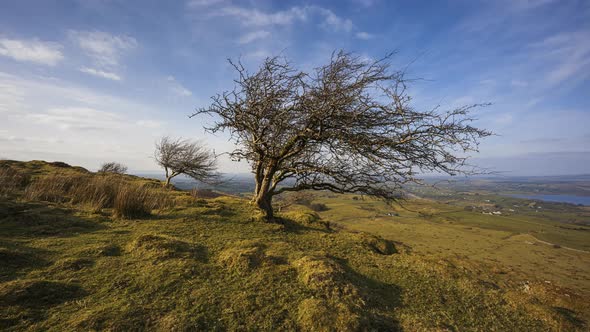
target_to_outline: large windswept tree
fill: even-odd
[[[168,186],[172,178],[177,176],[183,174],[202,182],[211,182],[219,178],[216,169],[216,159],[214,153],[210,152],[202,143],[181,139],[175,139],[165,136],[160,139],[156,144],[154,156],[156,161],[165,171],[165,185]]]
[[[193,115],[206,114],[213,115],[215,123],[207,129],[212,132],[228,131],[238,146],[230,155],[237,160],[246,159],[252,166],[256,184],[253,201],[265,214],[268,221],[273,219],[272,196],[288,191],[313,190],[327,190],[338,193],[361,193],[389,199],[394,199],[403,183],[418,182],[417,172],[440,172],[452,175],[466,172],[466,160],[470,151],[476,151],[479,140],[492,133],[471,126],[470,110],[481,105],[469,105],[446,111],[436,108],[422,112],[411,106],[403,71],[392,70],[389,60],[391,55],[376,61],[368,61],[356,55],[340,51],[333,54],[328,64],[308,73],[296,70],[282,57],[267,58],[256,73],[251,73],[240,63],[230,61],[238,75],[234,89],[214,96],[212,104],[206,108],[198,109]]]

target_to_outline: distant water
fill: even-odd
[[[575,204],[590,205],[590,196],[563,195],[529,195],[515,194],[509,196],[513,197],[518,198],[538,200],[551,202],[555,202],[568,203]]]

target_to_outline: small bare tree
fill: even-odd
[[[216,160],[215,155],[200,143],[181,139],[172,139],[169,137],[163,137],[156,143],[155,156],[155,160],[160,166],[164,168],[166,178],[165,185],[168,186],[172,178],[182,174],[186,175],[196,180],[203,182],[211,182],[218,179],[219,175],[216,171]]]
[[[372,195],[393,200],[403,183],[420,182],[416,175],[418,171],[442,172],[452,175],[466,172],[467,152],[477,150],[478,140],[492,133],[471,126],[470,110],[480,105],[469,105],[442,112],[438,107],[424,112],[411,107],[403,71],[392,71],[389,62],[391,54],[377,61],[368,61],[358,56],[341,51],[333,54],[328,64],[315,69],[312,73],[297,71],[282,57],[267,58],[256,73],[249,73],[241,63],[230,62],[237,72],[236,87],[213,97],[210,107],[198,109],[192,116],[203,114],[214,115],[216,120],[208,130],[212,132],[228,130],[238,147],[230,154],[236,160],[245,159],[251,163],[256,183],[253,203],[264,211],[268,221],[273,219],[272,196],[288,191],[315,190],[327,190],[337,193],[355,193]]]
[[[98,171],[98,173],[108,173],[121,174],[125,174],[128,170],[127,166],[124,165],[120,163],[114,162],[107,162],[102,164]]]

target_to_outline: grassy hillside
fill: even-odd
[[[468,330],[531,331],[587,330],[589,313],[587,288],[530,279],[526,282],[505,277],[508,268],[501,261],[488,264],[455,255],[443,255],[434,250],[425,250],[419,243],[442,242],[456,230],[460,240],[467,232],[464,225],[457,225],[446,233],[426,231],[429,226],[407,223],[403,232],[387,226],[390,221],[357,223],[343,217],[359,208],[351,198],[339,197],[340,203],[324,198],[331,209],[322,213],[322,219],[304,207],[293,207],[282,215],[283,225],[259,223],[245,200],[228,196],[206,199],[191,196],[188,192],[162,189],[158,182],[129,176],[99,175],[61,164],[6,162],[0,163],[2,187],[0,210],[0,329],[44,331],[97,330],[125,331],[262,330],[341,331],[369,330],[440,331]],[[143,202],[135,202],[128,193],[137,194]],[[374,234],[384,231],[383,238]]]
[[[466,211],[461,205],[447,204],[431,200],[411,200],[399,205],[389,206],[378,200],[356,200],[354,195],[324,195],[316,198],[316,202],[325,204],[329,210],[320,213],[323,218],[345,225],[348,229],[368,232],[411,245],[417,253],[444,258],[456,257],[507,272],[497,276],[501,279],[526,282],[531,280],[556,283],[579,291],[590,292],[590,226],[564,223],[568,219],[572,220],[587,213],[587,207],[572,207],[568,210],[559,211],[554,209],[563,209],[563,205],[557,203],[553,209],[549,204],[544,204],[546,208],[542,213],[530,212],[530,208],[519,201],[517,205],[525,206],[518,211],[516,207],[501,215],[490,215],[477,211]],[[514,201],[507,202],[508,198],[485,196],[480,201],[512,207]],[[472,202],[461,201],[461,204],[471,206]]]

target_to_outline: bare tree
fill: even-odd
[[[124,165],[120,163],[114,162],[107,162],[102,164],[98,171],[100,173],[108,173],[121,174],[125,174],[128,170],[127,166]]]
[[[488,131],[472,127],[470,111],[481,104],[469,105],[443,112],[438,107],[425,111],[416,110],[411,106],[403,71],[392,71],[389,61],[392,53],[377,61],[368,61],[353,54],[341,51],[333,54],[328,64],[315,69],[312,73],[297,71],[282,57],[267,58],[256,73],[251,74],[240,62],[229,61],[238,73],[235,89],[213,96],[210,107],[198,109],[191,117],[201,114],[215,115],[215,122],[206,130],[213,132],[228,130],[238,147],[230,155],[236,160],[244,159],[251,163],[256,183],[253,203],[264,211],[268,220],[273,220],[272,197],[285,191],[315,190],[327,190],[337,193],[356,193],[372,195],[387,199],[395,199],[403,183],[419,181],[418,172],[440,172],[452,175],[469,172],[466,168],[467,152],[476,151],[480,138],[492,135]]]
[[[169,137],[163,137],[156,143],[155,156],[155,160],[160,166],[164,168],[166,178],[165,185],[168,186],[172,178],[177,176],[183,174],[202,182],[210,182],[218,178],[218,174],[216,171],[216,160],[215,155],[199,142],[193,142],[181,139],[172,139]]]

